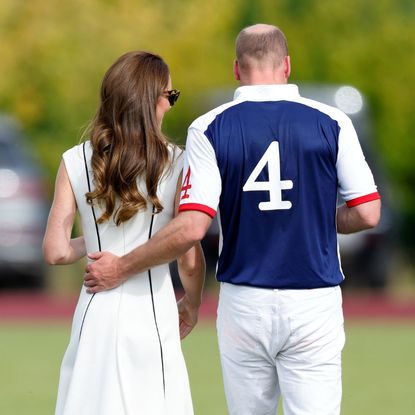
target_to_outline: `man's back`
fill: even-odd
[[[188,144],[188,159],[192,157],[193,140],[198,140],[197,146],[209,147],[208,152],[213,150],[217,167],[212,164],[206,172],[218,168],[218,180],[212,182],[210,192],[220,193],[219,212],[221,231],[223,240],[218,267],[217,278],[221,281],[244,285],[273,288],[315,288],[338,285],[343,279],[339,263],[336,230],[336,204],[338,181],[338,168],[345,169],[348,161],[338,163],[339,145],[344,147],[351,145],[355,167],[365,176],[368,172],[359,146],[355,148],[355,133],[348,118],[338,110],[313,101],[301,98],[295,85],[245,86],[238,89],[233,103],[222,106],[199,118],[190,126]],[[361,189],[345,189],[350,199],[376,191],[370,171],[369,177],[362,180]],[[181,201],[192,204],[193,198],[200,203],[198,192],[198,176],[196,171],[194,187],[188,193],[189,200]],[[198,168],[198,160],[193,160],[194,167],[191,172]],[[339,140],[342,133],[346,139]]]

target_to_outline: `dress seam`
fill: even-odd
[[[90,181],[87,161],[86,157],[85,146],[86,143],[84,141],[83,146],[83,154],[85,171],[87,182],[88,191],[91,192],[91,186]],[[97,238],[98,246],[98,248],[100,252],[102,251],[101,246],[101,241],[99,233],[98,224],[96,218],[95,212],[92,202],[91,204],[91,208],[94,221]],[[84,312],[80,329],[79,333],[79,337],[78,340],[80,341],[85,321],[86,317],[87,314],[92,301],[96,294],[95,292],[91,297]]]
[[[164,363],[163,348],[159,330],[155,305],[152,282],[152,276],[151,271],[149,268],[148,273],[149,284],[153,313],[155,326],[159,343],[160,351],[161,365],[162,373],[163,389],[164,399],[166,395],[166,389],[165,374]],[[155,211],[154,204],[152,210],[152,215],[149,230],[149,234],[148,239],[150,239],[152,235],[152,231],[154,219]]]

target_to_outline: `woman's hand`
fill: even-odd
[[[185,294],[177,303],[179,315],[179,322],[180,338],[183,339],[190,333],[197,323],[198,319],[199,305],[195,305],[191,303]]]

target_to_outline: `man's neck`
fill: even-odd
[[[267,85],[274,85],[287,84],[287,78],[283,75],[279,73],[274,73],[269,74],[257,73],[251,73],[241,77],[240,81],[239,79],[240,86]]]

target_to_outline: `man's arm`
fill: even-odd
[[[88,292],[92,293],[116,287],[130,276],[160,264],[167,263],[182,255],[203,238],[216,212],[221,192],[221,178],[214,149],[200,128],[190,126],[186,143],[186,154],[183,170],[186,174],[185,185],[182,189],[183,193],[180,207],[181,213],[158,232],[145,244],[135,249],[130,253],[120,258],[108,253],[96,253],[88,256],[95,262],[88,265],[86,269],[87,273],[84,279]]]
[[[341,234],[348,234],[375,227],[380,221],[381,203],[380,199],[378,199],[350,207],[349,208],[346,204],[342,205],[337,208],[337,232]]]
[[[89,293],[94,293],[113,288],[119,285],[129,277],[134,274],[142,272],[150,268],[161,264],[168,263],[187,252],[192,246],[203,238],[212,220],[207,214],[199,211],[186,211],[181,213],[153,236],[148,242],[136,248],[126,255],[119,257],[107,252],[97,252],[88,256],[96,262],[88,264],[86,268],[85,284]]]

